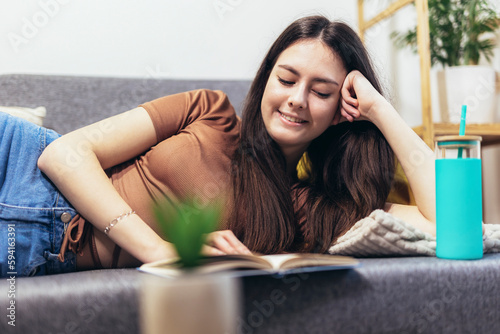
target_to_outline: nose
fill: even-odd
[[[305,87],[297,86],[291,93],[288,100],[288,106],[293,109],[302,109],[307,108],[307,91]]]

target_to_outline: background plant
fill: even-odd
[[[488,62],[492,58],[495,41],[493,37],[488,38],[483,35],[487,33],[493,33],[499,26],[500,16],[487,0],[428,0],[429,14],[430,46],[432,65],[440,64],[444,66],[477,65],[482,55]],[[416,27],[403,33],[395,32],[391,34],[396,46],[401,48],[409,46],[417,53]]]

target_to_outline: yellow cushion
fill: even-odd
[[[391,203],[400,204],[415,205],[415,202],[413,194],[408,183],[408,181],[399,161],[397,161],[396,164],[395,174],[392,188],[389,194],[387,201]],[[309,167],[310,162],[306,151],[303,155],[297,166],[297,172],[299,180],[306,180],[309,176],[310,171]]]
[[[415,205],[416,203],[412,192],[405,174],[399,161],[397,161],[396,164],[395,174],[392,188],[390,192],[388,197],[387,202],[398,204]]]
[[[306,180],[309,176],[310,166],[310,162],[306,151],[301,158],[297,166],[297,171],[298,179],[302,181]]]

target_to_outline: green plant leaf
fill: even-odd
[[[444,66],[457,66],[463,64],[477,64],[482,56],[488,61],[490,61],[495,44],[494,38],[485,39],[483,34],[495,32],[499,27],[500,15],[487,0],[428,0],[431,61],[432,65],[440,64]],[[391,37],[398,48],[410,47],[413,52],[417,53],[416,27],[404,33],[392,32]]]
[[[221,202],[215,202],[210,205],[201,206],[196,204],[196,201],[188,199],[183,201],[178,205],[173,205],[170,201],[166,200],[157,204],[153,208],[155,216],[163,233],[165,239],[173,244],[178,254],[180,261],[182,267],[189,268],[197,266],[201,257],[201,251],[206,239],[206,235],[216,230],[221,217],[222,207]]]

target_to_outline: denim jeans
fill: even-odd
[[[71,252],[65,253],[65,260],[62,264],[57,258],[68,222],[77,214],[75,210],[54,185],[37,167],[37,161],[40,155],[47,145],[60,136],[55,132],[33,124],[29,122],[0,112],[0,277],[13,276],[30,276],[71,272],[76,270],[76,261],[75,254]]]

